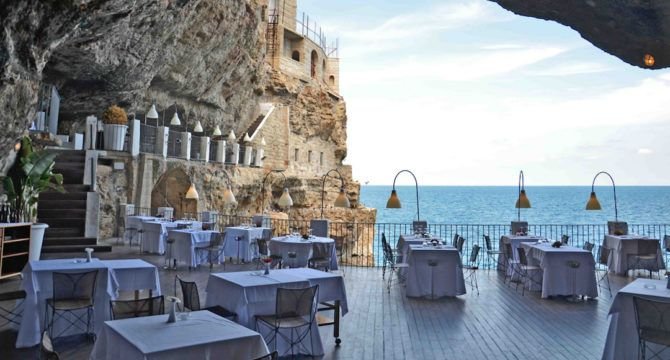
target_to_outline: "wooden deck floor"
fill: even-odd
[[[389,295],[381,279],[381,268],[345,268],[345,279],[350,312],[342,319],[341,337],[342,343],[340,347],[335,346],[331,327],[320,328],[325,350],[325,359],[597,359],[601,356],[608,325],[608,312],[611,300],[608,294],[596,300],[572,304],[564,299],[541,299],[539,293],[527,291],[525,296],[504,284],[497,272],[479,271],[480,295],[468,294],[454,298],[435,300],[410,299],[404,296],[404,287],[395,284]],[[14,349],[15,331],[0,327],[0,359],[19,359],[34,358],[37,349]],[[203,298],[209,271],[204,267],[195,271],[160,271],[163,294],[172,295],[174,275],[178,273],[197,281]],[[64,359],[88,359],[92,346],[72,340],[55,345]],[[100,258],[138,258],[137,247],[120,246],[110,254],[98,254]],[[611,275],[613,292],[633,279]],[[18,288],[19,280],[0,281],[0,292]],[[162,265],[163,258],[159,256],[140,256],[144,259],[157,265]],[[244,266],[227,265],[226,271],[244,270]]]

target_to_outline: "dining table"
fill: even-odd
[[[185,263],[191,268],[196,268],[198,265],[206,263],[209,259],[205,253],[199,255],[196,249],[206,247],[210,245],[210,241],[216,236],[220,236],[219,232],[211,230],[177,229],[168,231],[168,238],[174,240],[171,257],[178,263]],[[213,260],[218,264],[224,262],[224,257],[220,256]]]
[[[159,315],[124,319],[104,322],[101,332],[96,341],[90,356],[90,360],[105,359],[140,360],[205,359],[254,359],[268,354],[269,351],[265,342],[260,334],[236,323],[207,311],[196,311],[185,313],[180,313],[176,322],[167,323],[168,315]]]
[[[610,306],[609,315],[610,321],[602,357],[603,360],[619,360],[638,359],[639,341],[634,302],[633,297],[639,297],[645,299],[666,302],[670,302],[670,289],[667,289],[667,280],[637,279],[619,290],[616,295]],[[648,348],[647,353],[659,351],[663,346],[651,343],[647,343]],[[662,355],[661,359],[670,359],[670,353],[666,350]]]
[[[611,254],[612,258],[608,266],[609,270],[619,275],[625,275],[629,269],[628,259],[629,255],[635,255],[638,250],[638,245],[643,241],[651,241],[657,244],[658,252],[657,250],[656,270],[661,269],[665,269],[665,265],[663,257],[663,253],[660,246],[660,240],[656,239],[651,239],[645,236],[633,234],[626,235],[606,235],[604,239],[603,246],[612,250]]]
[[[337,330],[334,335],[339,344],[339,316],[347,315],[348,309],[346,291],[342,275],[306,268],[295,268],[293,269],[272,269],[267,275],[260,271],[251,271],[216,273],[209,274],[206,303],[207,307],[218,305],[235,312],[237,316],[237,322],[251,329],[257,330],[255,316],[276,314],[276,294],[278,288],[305,288],[319,284],[318,303],[334,302],[339,311],[336,312]],[[307,355],[316,356],[322,356],[324,351],[316,320],[312,323],[311,336],[304,339],[301,343],[305,349],[314,349]],[[276,345],[280,355],[288,351],[289,345],[281,335]],[[267,339],[271,334],[262,332]]]
[[[431,299],[436,299],[448,296],[454,296],[466,294],[466,289],[464,279],[460,254],[455,247],[446,245],[425,245],[409,245],[409,249],[407,259],[409,266],[406,270],[406,297],[419,297]]]
[[[119,297],[119,291],[131,291],[148,290],[150,296],[157,296],[161,295],[161,291],[159,273],[156,266],[140,259],[120,259],[116,260],[100,260],[108,269],[112,277],[116,280],[117,286],[114,293],[115,297]]]
[[[110,314],[109,307],[110,300],[115,299],[118,288],[118,284],[114,276],[110,276],[109,268],[105,263],[93,257],[89,263],[85,258],[71,259],[60,259],[38,260],[29,261],[22,271],[22,280],[21,287],[26,293],[22,320],[18,331],[16,343],[16,348],[32,347],[40,342],[41,334],[44,329],[44,320],[47,299],[52,298],[53,294],[53,273],[57,272],[70,273],[79,273],[93,271],[98,271],[96,279],[95,288],[93,316],[95,320],[93,330],[97,334],[100,330],[103,321],[109,318]],[[68,335],[82,331],[75,328],[68,328],[69,323],[66,318],[61,317],[54,321],[53,334]],[[85,313],[86,310],[78,310],[77,314]]]
[[[226,227],[225,232],[225,237],[224,252],[228,258],[236,258],[238,261],[247,262],[259,256],[257,252],[257,248],[253,248],[249,246],[259,238],[269,239],[272,230],[268,228],[242,225],[238,226]]]
[[[499,248],[501,252],[504,252],[504,244],[510,244],[512,252],[511,256],[514,261],[519,261],[517,249],[520,243],[527,242],[537,242],[545,238],[541,236],[529,235],[510,235],[502,235],[499,241]],[[508,275],[512,276],[513,280],[516,280],[516,273],[513,269],[511,264],[509,264],[508,268],[504,269],[505,263],[505,254],[500,254],[498,261],[498,270],[502,271],[506,271]]]
[[[397,262],[403,262],[407,257],[409,250],[409,245],[421,245],[427,242],[437,241],[439,244],[446,245],[444,241],[440,238],[429,234],[404,234],[399,236],[396,248],[399,255]]]
[[[282,263],[291,267],[304,267],[308,265],[308,261],[312,257],[314,253],[329,254],[330,258],[329,270],[338,270],[338,261],[336,253],[335,243],[333,239],[325,237],[313,236],[303,237],[299,235],[289,235],[287,236],[275,237],[271,239],[269,246],[270,254],[282,255]],[[294,258],[291,254],[295,254]]]
[[[553,247],[551,242],[523,242],[518,245],[524,248],[529,266],[539,266],[541,270],[541,276],[534,277],[535,282],[529,280],[530,290],[541,290],[541,298],[547,298],[558,295],[582,295],[594,298],[598,296],[597,282],[595,272],[595,260],[591,252],[574,246],[564,245],[557,247]]]

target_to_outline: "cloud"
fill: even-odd
[[[611,71],[612,68],[599,63],[589,62],[582,62],[578,63],[564,64],[538,70],[529,70],[525,73],[532,76],[543,76],[558,77],[576,75],[590,74]]]
[[[642,155],[648,155],[653,154],[654,151],[652,149],[646,148],[640,148],[639,150],[638,148],[637,154]]]

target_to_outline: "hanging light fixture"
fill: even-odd
[[[293,201],[291,197],[287,185],[286,187],[287,179],[284,174],[284,170],[276,169],[267,173],[264,178],[261,187],[261,213],[265,214],[264,213],[265,207],[264,208],[265,187],[265,183],[267,179],[270,175],[274,173],[278,173],[282,175],[284,179],[284,188],[283,193],[278,201],[278,205],[283,208],[287,208],[293,205]]]
[[[234,206],[238,204],[231,188],[232,180],[231,178],[226,171],[222,171],[225,176],[228,182],[223,194],[223,199],[224,205],[230,205]]]
[[[397,177],[402,173],[405,172],[409,173],[414,178],[415,184],[416,193],[417,215],[417,221],[420,221],[419,193],[418,190],[418,182],[415,175],[409,170],[401,170],[396,174],[394,178],[392,192],[387,202],[386,208],[401,208],[401,203],[395,189],[395,185]]]
[[[196,133],[202,133],[204,131],[201,123],[200,120],[198,120],[193,130]]]
[[[221,130],[219,126],[220,125],[217,125],[214,130],[212,135],[215,136],[221,136],[222,134]]]
[[[157,120],[158,118],[158,114],[155,105],[155,103],[153,103],[145,116],[146,119],[153,119]]]
[[[245,135],[243,139],[244,144],[245,143],[247,143],[251,142],[251,140],[248,134],[249,133],[245,133]]]
[[[525,178],[522,169],[519,174],[518,191],[518,197],[514,207],[518,209],[518,221],[520,221],[520,208],[531,208],[531,205],[525,191]]]
[[[602,171],[594,176],[592,183],[592,189],[589,200],[587,202],[585,210],[602,210],[601,206],[596,196],[594,185],[596,180],[598,176],[602,174],[607,175],[610,179],[612,183],[613,189],[613,193],[615,216],[615,222],[618,222],[618,213],[616,191],[616,186],[613,178],[608,172]]]
[[[181,121],[178,115],[177,106],[175,102],[175,111],[170,123],[171,126],[179,126],[181,125]]]
[[[191,182],[191,184],[186,193],[185,196],[186,199],[190,199],[197,200],[199,199],[199,195],[197,191],[193,182]]]
[[[645,66],[650,67],[654,66],[655,62],[655,59],[653,55],[649,54],[645,54],[643,57],[643,61]]]
[[[227,138],[227,140],[231,143],[235,141],[236,139],[236,137],[234,132],[231,128],[231,130]]]
[[[331,172],[336,172],[339,176],[341,183],[339,194],[334,203],[334,207],[348,208],[350,207],[350,203],[348,198],[345,192],[345,184],[344,179],[340,172],[336,169],[331,169],[324,175],[322,181],[321,204],[321,218],[323,218],[324,207],[325,187],[325,182]]]
[[[287,187],[285,187],[282,195],[278,201],[278,205],[283,208],[287,208],[292,206],[293,205],[293,201],[290,195],[289,190]]]

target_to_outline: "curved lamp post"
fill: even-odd
[[[331,169],[324,175],[322,181],[321,204],[321,213],[320,218],[323,218],[324,208],[325,186],[326,179],[328,178],[330,173],[334,171],[338,174],[339,178],[341,181],[341,185],[340,189],[339,194],[334,203],[334,207],[341,207],[346,208],[350,207],[350,202],[345,193],[345,182],[343,177],[341,173],[336,169]]]
[[[614,180],[612,176],[608,172],[602,171],[594,176],[592,183],[592,189],[589,200],[587,202],[585,210],[601,210],[601,206],[597,198],[594,190],[594,186],[596,179],[599,175],[604,174],[608,176],[612,182],[614,198],[615,222],[618,222],[618,212],[617,205],[616,188]]]
[[[290,195],[288,188],[286,185],[287,179],[283,172],[285,170],[274,169],[276,170],[272,170],[266,174],[263,180],[261,190],[261,203],[262,209],[261,213],[265,215],[264,199],[264,195],[265,183],[267,179],[270,175],[274,173],[278,173],[282,175],[284,179],[284,188],[283,193],[278,201],[278,205],[283,208],[287,208],[293,205],[293,201]]]
[[[415,175],[409,170],[401,170],[396,174],[394,178],[392,191],[385,208],[401,208],[401,204],[399,198],[395,189],[395,185],[397,176],[404,172],[408,173],[414,178],[416,191],[417,221],[420,221],[419,198],[418,186],[418,182]]]
[[[531,208],[531,205],[525,191],[525,180],[523,171],[521,170],[519,174],[518,191],[518,197],[515,206],[518,210],[518,220],[520,223],[520,208]]]

